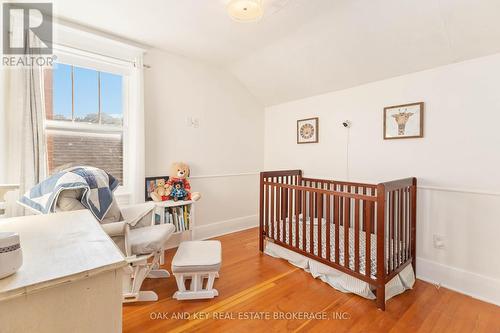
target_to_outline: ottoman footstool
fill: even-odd
[[[172,261],[172,272],[176,279],[178,290],[172,297],[179,300],[202,299],[213,298],[218,295],[218,291],[213,288],[215,278],[219,277],[218,272],[221,265],[221,243],[218,241],[186,241],[181,243]],[[186,280],[191,280],[190,288],[186,288]]]

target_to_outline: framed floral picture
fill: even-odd
[[[319,139],[319,118],[309,118],[305,119],[297,120],[297,144],[312,143],[318,143]]]
[[[384,108],[384,139],[422,138],[423,136],[424,103],[422,102],[416,103],[393,106]]]

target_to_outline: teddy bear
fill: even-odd
[[[191,192],[190,184],[188,179],[190,172],[189,166],[185,163],[181,162],[174,162],[171,167],[168,181],[166,182],[169,192],[169,198],[174,201],[183,200],[191,200],[195,201],[199,200],[201,196],[199,192]]]
[[[157,184],[153,192],[151,192],[151,197],[153,200],[158,202],[168,200],[168,199],[170,195],[170,190],[171,190],[169,186],[164,179],[159,179]]]

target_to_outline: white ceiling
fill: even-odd
[[[271,105],[400,75],[481,56],[500,52],[500,0],[263,0],[266,7],[264,17],[260,22],[243,24],[232,21],[226,14],[224,4],[228,0],[55,0],[56,15],[70,21],[150,46],[194,58],[227,68],[265,105]]]

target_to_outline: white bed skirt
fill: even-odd
[[[351,276],[319,262],[280,246],[266,240],[265,245],[264,253],[273,257],[285,259],[293,265],[303,269],[311,274],[314,278],[319,278],[334,288],[342,292],[349,293],[353,293],[368,299],[375,299],[376,297],[368,283]],[[415,276],[412,265],[407,265],[403,270],[386,284],[385,293],[386,300],[404,292],[406,290],[412,288],[415,282]]]

